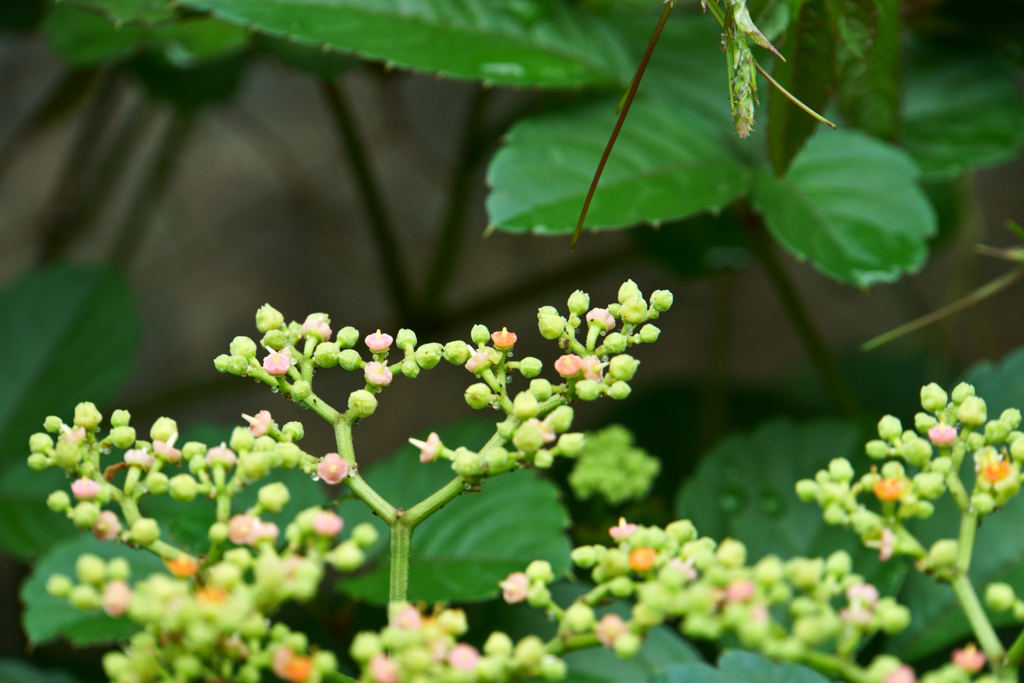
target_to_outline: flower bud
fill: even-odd
[[[576,602],[566,609],[564,616],[564,622],[571,631],[578,633],[589,631],[595,623],[595,617],[593,609],[584,603]]]
[[[548,399],[552,394],[552,387],[549,381],[542,379],[533,379],[530,384],[530,391],[539,402]]]
[[[360,336],[359,330],[347,325],[337,332],[335,339],[335,342],[339,349],[350,349],[358,343]]]
[[[642,645],[642,642],[639,636],[631,632],[627,632],[620,635],[615,639],[613,647],[617,656],[622,659],[630,659],[636,656],[639,652]]]
[[[119,409],[113,411],[110,420],[111,426],[114,428],[129,426],[130,422],[131,416],[128,410]]]
[[[636,296],[623,303],[620,309],[620,316],[624,322],[631,324],[637,325],[646,321],[648,317],[647,313],[648,309],[647,304],[640,296]]]
[[[1009,435],[1012,430],[1009,424],[1000,420],[991,420],[985,426],[984,434],[987,444],[994,444],[1003,443]]]
[[[112,444],[117,448],[128,449],[134,445],[136,440],[136,433],[135,429],[129,426],[120,426],[112,429],[108,435]]]
[[[150,437],[153,441],[158,440],[166,442],[170,440],[174,435],[178,433],[178,427],[176,423],[173,419],[165,417],[160,417],[154,423],[150,431]]]
[[[558,450],[561,455],[572,458],[578,455],[583,448],[586,442],[586,438],[584,434],[580,433],[564,433],[559,438],[557,445]]]
[[[41,471],[46,469],[50,464],[50,462],[46,455],[39,453],[33,453],[28,457],[27,462],[29,468],[35,471]]]
[[[257,311],[255,318],[258,331],[264,334],[272,330],[277,330],[284,326],[284,319],[283,314],[268,304],[264,304]]]
[[[91,502],[79,502],[71,511],[71,521],[80,529],[90,529],[95,525],[100,516],[100,510],[99,506]]]
[[[570,312],[578,316],[584,315],[587,311],[590,305],[590,298],[588,294],[577,289],[568,299],[568,307]]]
[[[967,398],[975,396],[975,389],[972,385],[962,382],[953,389],[951,396],[953,403],[957,406],[961,405]]]
[[[1015,408],[1009,408],[1004,410],[999,419],[1008,425],[1011,430],[1015,430],[1020,426],[1022,419],[1021,411]]]
[[[658,312],[667,312],[671,307],[674,300],[673,294],[667,290],[655,290],[651,295],[650,305]]]
[[[444,347],[438,343],[431,343],[423,345],[416,349],[415,358],[416,362],[421,368],[429,370],[436,366],[444,355]]]
[[[99,592],[92,586],[80,584],[74,587],[70,592],[68,596],[68,600],[73,607],[79,610],[86,611],[94,611],[99,609],[101,605],[101,598]]]
[[[481,457],[477,454],[465,448],[460,448],[455,451],[451,466],[454,471],[461,476],[467,478],[472,478],[480,476],[483,472],[482,465],[483,465]]]
[[[197,483],[193,477],[187,474],[182,473],[177,475],[170,479],[169,484],[169,489],[170,495],[175,501],[186,503],[191,501],[197,496]]]
[[[849,554],[843,550],[838,550],[829,555],[826,561],[825,569],[826,573],[836,578],[842,578],[849,574],[852,570],[852,559]]]
[[[360,419],[368,417],[372,415],[376,409],[378,403],[376,397],[366,390],[358,390],[351,393],[348,400],[348,410],[355,418]]]
[[[945,391],[936,383],[931,383],[921,388],[920,397],[922,408],[931,413],[938,413],[946,408],[948,401],[948,397]]]
[[[526,378],[534,378],[541,373],[543,366],[542,362],[538,359],[533,357],[526,357],[521,360],[519,366],[520,373]]]
[[[74,422],[75,426],[84,428],[88,430],[94,429],[99,426],[102,420],[102,416],[96,407],[92,402],[83,402],[76,405],[74,416]]]
[[[933,451],[932,445],[926,439],[915,436],[903,443],[903,456],[908,463],[917,467],[924,468],[928,463],[932,455]]]
[[[516,448],[525,453],[534,453],[543,447],[545,442],[544,435],[539,425],[528,422],[519,426],[513,436],[512,441]]]
[[[349,651],[350,656],[356,661],[365,663],[374,657],[383,653],[383,647],[377,634],[367,631],[356,633],[356,635],[351,644]]]
[[[492,632],[483,645],[483,651],[488,655],[503,657],[509,656],[513,650],[513,644],[511,638],[506,634],[502,632]]]
[[[727,538],[721,542],[716,553],[719,561],[725,566],[729,568],[738,568],[743,566],[746,561],[747,551],[745,546],[742,542],[732,539]]]
[[[1015,591],[1009,584],[996,582],[988,585],[985,592],[985,602],[988,607],[997,612],[1003,612],[1008,611],[1013,608],[1016,601]]]
[[[251,338],[244,336],[236,336],[229,345],[229,351],[231,355],[244,357],[248,360],[255,359],[257,352],[257,345]]]
[[[370,523],[365,522],[355,526],[352,530],[350,540],[360,547],[364,548],[368,548],[374,545],[379,540],[379,533],[374,525]]]
[[[59,513],[64,513],[70,508],[71,502],[70,498],[66,492],[62,491],[54,491],[47,497],[47,505],[52,512]]]
[[[291,395],[293,400],[300,402],[307,400],[312,395],[311,386],[306,380],[299,380],[292,383]]]
[[[877,426],[878,433],[880,438],[885,441],[893,441],[898,439],[901,435],[903,431],[902,425],[899,419],[891,415],[885,415],[879,422]]]
[[[147,518],[142,518],[135,521],[130,528],[130,535],[133,542],[143,547],[148,546],[159,539],[160,533],[159,527],[155,519]]]
[[[58,598],[66,598],[69,594],[74,586],[72,580],[67,576],[60,574],[53,574],[47,580],[45,585],[47,593],[52,596]]]
[[[481,409],[489,406],[493,399],[493,395],[489,387],[483,383],[477,383],[468,387],[465,393],[464,397],[468,405],[475,409]]]
[[[395,339],[395,343],[398,348],[404,351],[409,351],[414,350],[418,342],[417,335],[412,330],[403,328],[398,331]]]
[[[281,482],[275,482],[261,487],[258,493],[258,500],[265,510],[272,513],[276,513],[281,512],[290,500],[290,493],[286,485]]]
[[[592,546],[581,546],[571,551],[571,558],[574,564],[582,568],[587,569],[593,567],[597,560],[596,552]]]
[[[915,428],[920,434],[927,434],[929,430],[939,424],[937,419],[931,415],[923,412],[918,412],[915,416],[914,422]]]
[[[98,585],[102,585],[106,579],[106,564],[101,558],[95,555],[87,553],[80,556],[76,561],[75,567],[76,575],[81,582]]]
[[[981,493],[974,494],[971,499],[971,507],[980,515],[987,515],[994,511],[996,506],[995,499],[989,493],[979,492]]]
[[[889,635],[895,635],[905,630],[910,623],[911,619],[910,611],[905,607],[896,603],[892,598],[882,598],[878,603],[876,607],[876,617],[882,630]]]
[[[804,591],[810,591],[820,582],[824,568],[824,561],[820,559],[810,559],[797,557],[789,560],[786,564],[786,575],[788,580],[797,588]]]
[[[490,339],[490,333],[487,327],[478,323],[472,327],[470,336],[472,341],[479,346],[485,345]]]
[[[975,427],[981,426],[987,419],[987,407],[984,400],[975,396],[969,396],[964,399],[957,410],[957,417],[960,422],[966,426]]]
[[[645,343],[652,343],[656,342],[660,335],[660,329],[650,324],[646,324],[640,331],[640,339]]]
[[[601,386],[598,382],[591,380],[581,380],[576,383],[575,390],[578,397],[585,401],[592,401],[600,397],[601,391]]]
[[[357,544],[350,540],[342,543],[328,553],[325,559],[336,569],[340,571],[353,571],[363,565],[365,561],[365,553]]]
[[[313,361],[318,367],[325,368],[331,368],[339,364],[341,351],[336,343],[332,342],[324,342],[317,345],[313,354]]]
[[[467,344],[464,342],[456,340],[447,343],[443,348],[443,357],[450,363],[454,365],[463,365],[468,361],[472,354]]]
[[[43,425],[46,432],[53,433],[59,433],[63,424],[62,420],[58,417],[52,415],[45,418]]]
[[[540,581],[546,584],[551,583],[555,577],[551,565],[547,561],[539,560],[534,560],[528,566],[525,571],[527,578],[531,581]]]
[[[338,363],[344,370],[351,371],[361,368],[364,364],[358,352],[353,349],[347,349],[342,351],[338,355]]]
[[[551,307],[546,307],[539,310],[538,315],[538,326],[540,333],[545,339],[552,340],[557,339],[565,333],[566,320],[561,316]]]
[[[162,495],[167,493],[169,484],[167,475],[161,472],[150,472],[146,477],[144,484],[149,493],[155,495]]]
[[[950,568],[956,562],[959,544],[956,540],[950,539],[943,539],[934,543],[930,549],[927,558],[930,565],[935,568]]]
[[[29,449],[31,454],[45,454],[51,452],[53,447],[53,440],[47,433],[34,433],[29,440]]]
[[[513,405],[513,414],[522,421],[536,416],[539,411],[539,405],[535,396],[529,391],[523,391],[516,395]]]
[[[214,362],[215,368],[218,372],[225,373],[231,372],[233,374],[240,374],[240,372],[234,372],[232,366],[231,357],[226,354],[220,354],[214,358]]]

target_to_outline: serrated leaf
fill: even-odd
[[[248,36],[245,30],[207,17],[192,17],[174,22],[151,26],[131,24],[117,27],[101,15],[82,11],[63,2],[52,6],[43,23],[43,31],[51,48],[61,57],[78,66],[87,66],[121,61],[147,51],[156,51],[178,66],[191,67],[205,60],[220,58],[241,51],[248,43]]]
[[[696,113],[647,101],[636,101],[608,162],[588,213],[587,226],[598,229],[627,227],[638,224],[675,220],[727,205],[747,190],[749,173],[724,146],[719,132]],[[614,123],[615,101],[603,101],[522,120],[509,132],[505,144],[492,160],[487,177],[491,189],[486,202],[490,224],[512,233],[528,231],[544,234],[570,234],[574,231],[583,202]]]
[[[880,138],[890,140],[895,139],[898,128],[902,59],[900,40],[901,19],[900,14],[901,0],[839,0],[837,4],[839,11],[838,23],[839,39],[837,49],[837,85],[840,108],[849,123]]]
[[[952,48],[938,49],[919,45],[910,52],[903,116],[904,120],[903,143],[917,161],[924,175],[930,179],[954,178],[966,171],[995,165],[1014,159],[1024,146],[1024,103],[1018,85],[1016,71],[997,59]]]
[[[0,681],[7,683],[76,683],[76,679],[68,673],[57,669],[41,669],[25,661],[13,659],[0,659]]]
[[[87,612],[73,609],[66,600],[53,597],[46,592],[45,583],[52,574],[63,574],[74,579],[76,558],[85,553],[92,553],[106,560],[121,556],[129,561],[132,570],[131,583],[141,580],[155,572],[164,571],[162,562],[155,554],[110,542],[102,542],[87,534],[82,534],[58,543],[41,558],[21,588],[20,597],[25,607],[22,617],[22,625],[31,644],[40,645],[60,637],[66,638],[77,647],[124,639],[138,630],[138,626],[126,618],[113,619],[101,611]]]
[[[480,493],[465,493],[416,528],[413,534],[409,592],[409,600],[472,602],[497,595],[497,582],[513,571],[520,571],[535,558],[549,561],[557,575],[568,571],[570,543],[564,532],[570,520],[559,500],[559,491],[553,484],[540,478],[534,470],[521,470],[486,480]],[[420,464],[416,448],[404,446],[388,459],[367,469],[365,479],[395,507],[410,507],[442,487],[455,476],[448,461]],[[339,582],[340,589],[375,604],[387,604],[389,570],[386,553],[388,529],[360,500],[343,500],[338,509],[348,528],[362,522],[373,522],[381,532],[381,541],[369,552],[380,559],[367,573]],[[494,432],[494,422],[472,421],[437,429],[446,447],[480,448]]]
[[[128,285],[118,273],[105,267],[57,266],[29,274],[13,283],[0,296],[0,315],[7,333],[5,350],[18,360],[5,374],[4,392],[0,392],[0,547],[20,558],[30,558],[73,530],[68,521],[45,508],[46,493],[61,485],[63,477],[30,471],[25,464],[28,437],[40,430],[46,415],[57,414],[69,420],[76,404],[87,399],[102,404],[118,389],[130,372],[140,323]]]
[[[835,42],[829,22],[826,0],[808,0],[803,3],[799,13],[790,23],[781,51],[786,61],[777,61],[772,77],[804,104],[817,111],[821,111],[827,103],[834,77],[835,59]],[[773,87],[769,99],[768,148],[776,173],[781,175],[816,128],[817,122]]]
[[[828,679],[817,672],[802,666],[791,664],[779,664],[753,653],[732,651],[724,654],[719,660],[717,669],[705,664],[682,664],[669,667],[653,679],[653,683],[828,683]]]
[[[318,47],[322,45],[371,60],[382,61],[405,68],[459,78],[479,80],[505,85],[563,87],[627,81],[632,69],[617,36],[606,25],[579,7],[560,0],[355,0],[186,0],[185,4],[196,9],[212,11],[218,18],[271,35],[289,38]]]
[[[175,19],[175,13],[168,0],[65,0],[82,10],[100,14],[110,21],[119,24],[124,22],[148,24]]]
[[[329,80],[334,80],[344,73],[361,64],[358,59],[332,51],[326,51],[310,45],[293,42],[280,38],[266,35],[256,34],[253,38],[253,45],[256,50],[273,56],[286,65]]]
[[[757,176],[752,193],[754,206],[762,213],[773,236],[798,259],[808,259],[822,274],[863,288],[880,282],[894,282],[905,273],[914,272],[923,265],[927,257],[927,240],[936,233],[936,216],[927,198],[915,182],[917,171],[913,160],[901,150],[854,131],[824,130],[809,141],[781,179],[765,171]]]

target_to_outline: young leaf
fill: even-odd
[[[22,660],[10,659],[0,659],[0,679],[6,683],[76,683],[76,679],[68,673],[63,671],[54,669],[46,670],[40,669],[29,663]]]
[[[587,219],[588,228],[622,228],[645,222],[670,221],[725,206],[747,190],[749,172],[722,143],[720,131],[693,112],[640,99],[634,102],[628,126],[624,127],[593,199]],[[606,144],[616,103],[604,101],[522,120],[509,133],[505,144],[492,160],[487,176],[492,190],[487,199],[488,217],[493,226],[512,232],[530,231],[545,234],[572,234],[596,166]]]
[[[535,471],[517,471],[484,482],[481,492],[463,494],[415,529],[413,534],[409,594],[410,601],[477,601],[497,595],[497,582],[513,571],[520,571],[535,558],[550,561],[557,575],[569,570],[569,541],[564,532],[569,523],[568,514],[559,502],[560,493],[554,485],[538,477]],[[367,469],[365,479],[387,500],[398,507],[410,507],[442,487],[455,476],[447,461],[420,464],[415,447],[405,445],[390,458]],[[387,545],[388,529],[359,501],[345,499],[337,509],[348,528],[366,520],[377,524],[382,538],[371,552],[379,554],[378,564],[367,573],[340,581],[339,587],[350,594],[376,604],[388,603],[388,557],[382,552]],[[494,422],[463,422],[438,431],[445,445],[479,448],[494,431]]]
[[[577,6],[561,0],[535,0],[519,3],[489,0],[186,0],[185,4],[199,10],[209,10],[222,19],[272,35],[356,54],[363,58],[450,77],[481,80],[504,85],[563,87],[628,81],[632,69],[618,37],[600,21]]]
[[[802,6],[799,13],[790,24],[782,49],[786,61],[778,60],[772,77],[795,97],[812,109],[820,111],[826,104],[833,81],[835,64],[835,43],[828,17],[826,0],[807,0]],[[782,174],[815,129],[817,122],[776,89],[772,89],[770,96],[768,134],[769,152],[777,174]]]
[[[927,258],[927,240],[935,234],[937,220],[929,201],[915,181],[918,169],[907,153],[855,131],[824,131],[810,140],[781,179],[764,170],[756,177],[752,194],[753,204],[763,214],[770,232],[783,246],[800,259],[809,259],[816,268],[829,277],[861,287],[897,280],[904,273],[917,271]]]
[[[174,10],[168,0],[67,0],[72,4],[82,10],[102,15],[108,20],[117,24],[128,23],[134,23],[151,24],[156,22],[169,21],[175,18]]]
[[[793,664],[778,664],[759,655],[746,652],[731,651],[724,654],[719,660],[717,669],[705,664],[680,664],[669,667],[654,677],[653,683],[827,683],[828,679],[811,669]]]
[[[900,39],[901,20],[900,13],[901,0],[838,0],[838,5],[837,88],[840,107],[847,121],[881,139],[892,140],[896,138],[898,130],[902,58]]]

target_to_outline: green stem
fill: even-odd
[[[466,482],[461,476],[457,476],[443,487],[405,512],[402,518],[404,524],[413,529],[465,490]]]
[[[409,567],[411,551],[412,528],[400,518],[391,525],[390,532],[390,569],[389,602],[405,601],[408,595]]]
[[[966,575],[969,571],[978,524],[978,515],[974,512],[966,512],[962,515],[958,546],[958,551],[956,563],[956,568],[959,573]]]
[[[1019,669],[1024,656],[1024,630],[1022,630],[1009,649],[1006,656],[1005,661],[1006,668],[1010,671],[1015,671]]]
[[[987,617],[975,591],[967,575],[958,573],[951,578],[950,583],[982,649],[995,669],[1001,669],[1000,663],[1006,654],[1001,642]]]
[[[599,646],[601,644],[594,633],[580,634],[557,636],[546,643],[545,651],[549,654],[560,655],[570,652]]]
[[[818,375],[834,405],[846,416],[852,416],[859,411],[858,403],[836,362],[820,337],[800,297],[775,252],[762,218],[749,209],[743,212],[744,223],[753,245],[755,254],[772,283]]]
[[[337,447],[339,455],[353,467],[352,473],[344,479],[346,485],[384,521],[389,525],[393,525],[397,517],[397,510],[389,503],[364,480],[355,469],[357,465],[355,457],[351,426],[348,422],[342,421],[334,424]]]
[[[873,683],[875,679],[870,676],[866,671],[851,661],[841,659],[835,656],[814,650],[810,650],[803,654],[802,662],[815,669],[830,676],[837,676],[850,683]]]

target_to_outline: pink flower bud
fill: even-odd
[[[121,530],[121,526],[118,517],[113,511],[107,510],[101,511],[97,521],[92,530],[93,535],[99,540],[104,541],[110,541],[116,539]]]
[[[454,646],[448,656],[448,662],[451,667],[467,671],[473,670],[477,663],[480,657],[479,652],[473,647],[464,643],[459,643]]]
[[[319,318],[310,316],[301,327],[301,332],[303,336],[308,336],[309,332],[319,336],[321,341],[328,341],[332,334],[332,330],[326,322]]]
[[[554,430],[548,425],[536,418],[530,418],[525,424],[537,427],[540,431],[542,438],[545,443],[549,443],[555,440],[556,436]]]
[[[248,544],[255,528],[259,524],[259,520],[255,515],[241,514],[236,514],[229,520],[229,533],[228,537],[231,542],[237,545],[243,545]]]
[[[81,500],[93,500],[100,492],[102,485],[94,480],[83,477],[71,483],[71,489],[75,498]]]
[[[403,608],[397,612],[391,620],[392,625],[398,629],[406,631],[412,631],[420,629],[422,625],[422,618],[418,609],[410,605]]]
[[[855,604],[864,606],[872,609],[877,603],[879,598],[879,593],[876,587],[870,584],[863,583],[851,586],[847,589],[846,594],[847,599],[851,605]]]
[[[928,437],[932,444],[939,447],[943,447],[951,445],[957,439],[957,432],[956,428],[950,425],[940,424],[933,427],[928,430]]]
[[[517,336],[515,333],[509,332],[504,328],[499,332],[495,332],[491,334],[491,339],[496,349],[504,350],[511,349],[517,341]]]
[[[598,622],[595,628],[595,634],[599,641],[606,647],[611,648],[617,638],[628,631],[628,626],[624,620],[618,615],[613,613],[607,613]]]
[[[280,351],[273,351],[264,358],[263,365],[265,371],[272,376],[282,376],[288,373],[291,367],[291,356],[289,348],[286,348]]]
[[[604,331],[610,331],[615,328],[616,323],[615,319],[608,310],[601,308],[594,308],[586,314],[586,322],[600,325]]]
[[[959,668],[972,675],[980,671],[985,665],[987,661],[986,655],[978,649],[973,643],[969,643],[966,647],[954,650],[951,656],[952,663]]]
[[[602,368],[602,364],[599,358],[596,356],[591,355],[582,359],[582,368],[585,379],[596,381],[601,381],[603,375]]]
[[[667,568],[668,567],[682,575],[687,582],[695,581],[698,577],[698,573],[691,562],[685,562],[678,558],[674,558],[668,562]]]
[[[86,438],[86,431],[84,427],[80,427],[67,431],[64,435],[64,442],[73,444],[84,442]]]
[[[613,540],[620,542],[623,540],[628,539],[638,528],[636,524],[628,523],[626,522],[624,517],[620,517],[618,525],[610,528],[609,533]]]
[[[313,524],[313,528],[316,533],[323,536],[330,537],[336,536],[342,531],[344,523],[342,518],[333,512],[329,511],[325,511],[318,514],[314,519]]]
[[[220,464],[228,468],[233,467],[237,461],[237,455],[223,443],[219,446],[215,447],[209,449],[205,457],[206,463],[211,466]]]
[[[143,449],[130,449],[124,453],[124,462],[129,465],[133,466],[137,466],[145,470],[150,469],[154,463],[154,457]]]
[[[174,432],[170,438],[166,442],[159,440],[154,440],[153,445],[153,452],[171,464],[176,464],[180,462],[182,455],[179,449],[173,448],[178,437],[178,433]]]
[[[879,557],[880,561],[888,561],[894,555],[896,536],[889,528],[884,528],[882,532],[881,539],[879,543]]]
[[[913,668],[905,664],[900,666],[888,675],[883,681],[883,683],[917,683],[917,679]]]
[[[856,607],[849,607],[841,609],[839,613],[839,617],[842,622],[852,625],[866,628],[871,624],[873,617],[873,612],[863,607],[858,606]]]
[[[388,350],[393,343],[393,339],[391,335],[381,333],[379,329],[376,332],[369,335],[364,340],[368,348],[374,352],[382,352]]]
[[[368,664],[370,675],[375,683],[398,683],[399,678],[398,673],[398,668],[388,656],[383,654],[379,654],[371,658]]]
[[[272,522],[265,522],[258,520],[251,534],[249,544],[254,546],[263,541],[276,541],[280,533],[278,525]]]
[[[746,602],[755,595],[755,587],[754,583],[748,580],[739,580],[731,583],[727,586],[725,594],[726,600],[730,602]]]
[[[272,667],[273,671],[280,679],[287,680],[288,670],[288,666],[295,655],[291,649],[285,646],[280,646],[274,652]]]
[[[117,580],[107,584],[102,594],[101,604],[106,614],[111,617],[117,618],[125,614],[129,606],[132,596],[132,591],[129,585],[125,581]]]
[[[568,378],[573,376],[579,373],[583,366],[583,362],[581,358],[574,354],[570,354],[559,357],[555,362],[554,365],[555,370],[563,377]]]
[[[371,384],[377,386],[386,386],[390,384],[393,378],[392,373],[385,364],[378,362],[371,362],[365,365],[364,372],[366,381]]]
[[[266,435],[273,423],[272,417],[269,411],[265,410],[261,410],[254,417],[244,414],[241,415],[249,424],[249,430],[252,435],[257,438]]]
[[[410,438],[409,442],[420,449],[420,462],[426,463],[435,460],[441,447],[441,442],[437,432],[432,432],[425,442],[415,439]]]
[[[340,483],[349,473],[349,463],[336,453],[327,453],[317,467],[317,473],[321,479],[327,483],[332,485]]]
[[[504,581],[499,582],[499,586],[502,588],[504,600],[511,605],[525,600],[530,584],[529,580],[525,573],[521,572],[514,572],[507,577]]]
[[[483,369],[489,365],[491,360],[489,354],[485,351],[480,351],[471,356],[464,366],[467,370],[475,374],[479,370]]]

